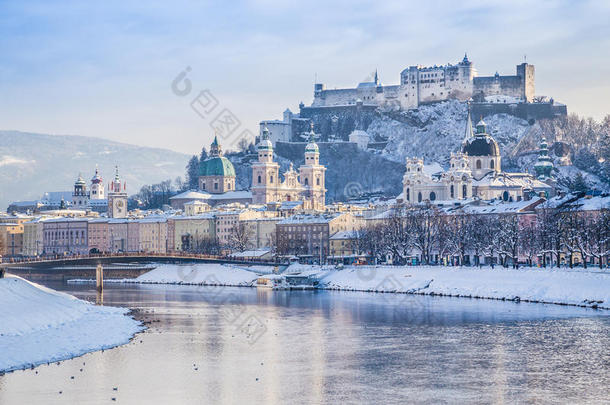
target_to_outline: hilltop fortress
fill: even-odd
[[[538,119],[567,115],[567,106],[535,94],[535,66],[524,62],[516,66],[515,75],[501,75],[496,72],[493,76],[480,76],[466,54],[458,64],[426,67],[420,65],[408,67],[401,72],[399,84],[387,85],[382,84],[376,71],[373,80],[359,83],[355,88],[327,89],[323,83],[314,83],[314,99],[310,106],[299,104],[300,112],[296,114],[287,109],[282,120],[267,120],[260,123],[261,134],[265,126],[269,129],[271,142],[276,143],[306,142],[310,123],[313,123],[320,142],[348,141],[356,143],[363,147],[384,147],[383,141],[378,145],[366,137],[366,130],[380,109],[387,112],[397,112],[415,109],[423,105],[450,100],[467,101],[472,99],[471,108],[472,114],[477,117],[505,113],[533,122]]]
[[[325,89],[325,85],[320,83],[315,84],[313,107],[348,105],[354,105],[360,99],[365,104],[370,104],[408,109],[417,108],[420,104],[456,99],[464,101],[474,98],[482,101],[491,96],[503,96],[514,102],[533,102],[535,93],[535,70],[533,65],[523,63],[516,66],[516,76],[504,76],[497,73],[493,76],[479,76],[472,62],[465,55],[462,61],[455,65],[449,64],[441,66],[424,67],[420,65],[412,66],[403,70],[400,75],[400,84],[385,86],[381,84],[376,72],[373,81],[360,83],[356,88],[340,89]]]

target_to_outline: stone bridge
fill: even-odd
[[[104,278],[108,279],[117,278],[134,278],[155,268],[158,263],[184,264],[209,263],[251,265],[285,266],[285,264],[273,261],[257,260],[237,260],[224,256],[203,255],[197,254],[114,254],[112,255],[91,255],[60,257],[50,257],[26,259],[0,263],[0,274],[4,272],[20,276],[27,279],[38,280],[62,280],[72,278],[95,278],[95,269],[99,263],[104,267]]]

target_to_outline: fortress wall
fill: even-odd
[[[313,106],[324,106],[341,105],[354,104],[358,96],[358,89],[355,88],[351,89],[343,89],[327,90],[323,90],[316,94],[314,99]]]
[[[515,116],[527,120],[550,119],[558,116],[567,115],[567,108],[564,104],[538,103],[519,103],[515,104],[491,103],[471,103],[472,116],[477,117],[481,116],[485,117],[490,115],[503,113]]]
[[[319,107],[302,107],[300,111],[300,117],[311,119],[314,123],[315,132],[322,135],[322,141],[327,141],[330,135],[334,135],[345,141],[349,140],[349,134],[355,129],[358,115],[358,110],[356,105],[351,105],[347,106]],[[364,105],[361,108],[361,118],[364,130],[366,130],[376,115],[377,105]],[[337,117],[336,124],[332,119],[333,115]],[[295,137],[294,139],[298,141],[303,141]]]
[[[489,76],[487,77],[475,77],[473,81],[473,94],[476,95],[482,93],[486,96],[493,95],[497,95],[501,94],[522,99],[524,98],[524,87],[522,78],[519,76]]]

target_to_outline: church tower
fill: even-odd
[[[86,184],[84,180],[80,174],[74,185],[74,190],[72,196],[72,206],[76,209],[84,209],[88,206],[89,202],[89,196],[87,190]]]
[[[96,167],[94,176],[91,180],[90,197],[91,200],[101,200],[105,199],[105,192],[102,178],[99,173],[98,168]]]
[[[308,209],[319,210],[324,209],[325,203],[325,174],[326,168],[319,164],[319,148],[315,141],[315,134],[313,128],[313,123],[311,123],[309,138],[309,142],[306,146],[305,151],[305,164],[299,168],[300,180],[300,184],[305,188],[305,201]]]
[[[261,138],[257,146],[258,158],[257,162],[252,163],[252,198],[254,204],[264,204],[278,200],[277,190],[279,183],[279,164],[273,161],[273,148],[272,143],[269,138],[269,130],[265,124]]]
[[[548,146],[546,138],[542,138],[542,141],[540,145],[539,154],[537,161],[534,166],[537,178],[542,181],[546,181],[552,178],[551,173],[554,167],[552,160],[548,153]]]
[[[109,184],[108,201],[108,217],[113,218],[125,218],[127,215],[127,194],[125,190],[127,186],[120,180],[118,166],[116,166],[115,176],[113,181]]]
[[[200,190],[214,194],[221,194],[226,192],[235,190],[235,186],[236,176],[234,167],[230,160],[223,156],[221,147],[216,136],[215,136],[210,148],[210,157],[204,161],[200,163],[200,167],[199,186]]]

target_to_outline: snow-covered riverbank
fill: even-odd
[[[352,291],[360,291],[422,294],[537,302],[610,309],[610,273],[591,269],[546,269],[532,268],[510,269],[499,267],[494,268],[418,266],[347,266],[342,269],[337,269],[333,266],[314,266],[297,264],[287,267],[286,273],[310,274],[319,280],[319,288]],[[165,264],[134,279],[106,280],[105,282],[156,284],[216,285],[231,286],[254,286],[257,276],[261,269],[257,267],[249,268],[232,265],[208,264],[199,264],[186,266]]]
[[[49,362],[63,360],[81,355],[86,353],[127,343],[133,335],[143,329],[139,322],[126,315],[129,310],[124,308],[104,307],[91,304],[64,293],[58,292],[16,277],[9,276],[0,280],[0,372],[4,372]]]
[[[248,271],[245,266],[225,265],[211,263],[209,264],[181,265],[167,264],[163,264],[152,270],[136,278],[130,279],[106,279],[104,283],[128,283],[151,284],[171,284],[225,286],[253,286],[260,273],[264,273],[269,271],[261,271],[263,266],[253,266]],[[94,282],[94,280],[72,280],[69,282]]]
[[[330,272],[321,278],[320,283],[329,289],[428,294],[478,298],[500,299],[583,306],[610,309],[610,273],[595,271],[559,269],[554,270],[533,268],[509,269],[498,267],[492,268],[418,266],[414,267],[358,266]]]

